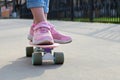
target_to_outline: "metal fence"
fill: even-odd
[[[49,18],[52,19],[57,19],[72,20],[83,21],[98,22],[105,22],[120,23],[120,0],[51,0],[50,3],[50,9]]]
[[[50,0],[50,9],[48,17],[50,19],[57,19],[77,21],[81,21],[98,22],[105,22],[120,23],[120,0]],[[31,15],[30,9],[29,11],[26,7],[26,3],[22,4],[21,3],[21,2],[19,2],[20,4],[19,5],[14,2],[13,3],[14,11],[18,11],[20,14],[20,18],[32,18],[32,13]],[[6,6],[7,8],[7,0],[4,1]],[[19,1],[20,1],[22,0],[17,0]],[[16,0],[12,0],[15,1],[16,1]],[[17,8],[15,7],[18,6]]]

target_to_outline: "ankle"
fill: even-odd
[[[47,23],[47,21],[45,20],[41,21],[35,21],[34,24],[36,25],[40,23]]]

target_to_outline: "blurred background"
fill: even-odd
[[[54,20],[52,19],[57,20],[63,20],[67,21],[66,20],[85,22],[97,22],[114,23],[120,23],[120,0],[50,0],[50,9],[48,18]],[[24,0],[0,0],[0,18],[18,18],[31,19],[32,17],[31,11],[28,9],[27,9],[26,5],[26,1]]]

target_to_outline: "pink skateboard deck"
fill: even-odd
[[[59,46],[61,44],[55,43],[51,45],[35,45],[31,42],[29,42],[29,44],[36,47],[45,48],[54,48]]]

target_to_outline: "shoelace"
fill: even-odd
[[[46,28],[39,28],[35,30],[35,32],[46,33],[48,32],[48,29]]]

